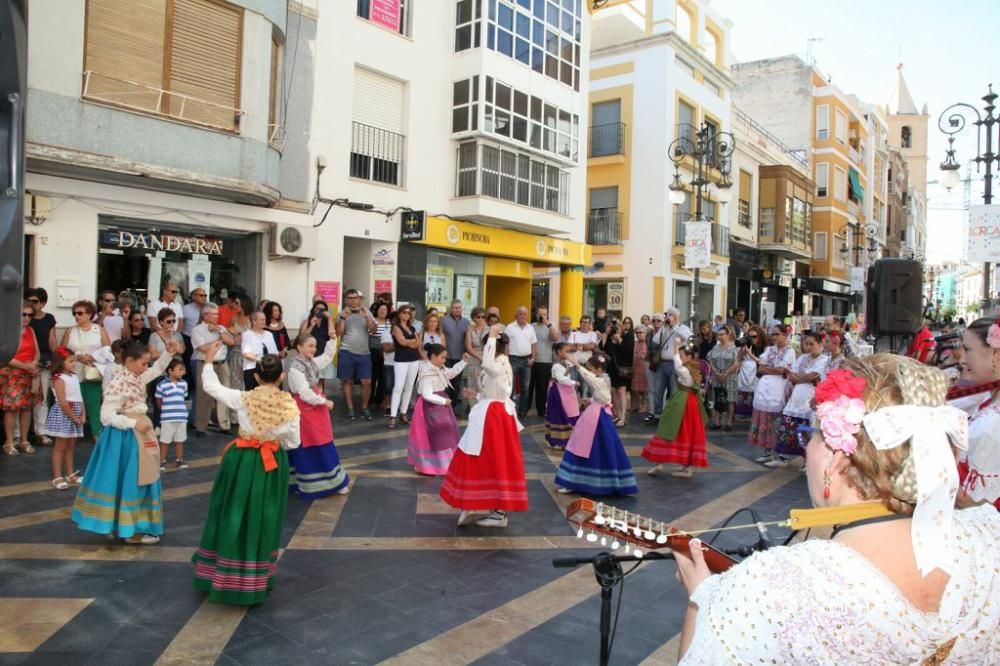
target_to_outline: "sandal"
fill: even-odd
[[[83,479],[81,475],[79,469],[70,474],[64,477],[70,484],[75,485],[82,485]]]
[[[69,486],[64,477],[57,477],[51,481],[52,486],[56,489],[61,491],[68,490]]]
[[[25,441],[21,443],[17,447],[23,454],[35,454],[36,450],[29,442]]]
[[[618,418],[614,423],[614,425],[618,428],[622,428],[626,426],[626,421],[625,423],[624,419]]]
[[[2,450],[4,455],[11,456],[16,456],[20,454],[13,444],[8,443],[3,445]]]
[[[145,534],[140,537],[137,535],[132,537],[124,538],[124,543],[131,545],[151,545],[158,544],[161,540],[159,536]]]
[[[405,414],[401,414],[399,418],[401,422],[407,425],[411,424],[410,418]]]
[[[397,419],[394,417],[390,417],[388,423],[388,429],[392,429],[396,428],[397,424]]]

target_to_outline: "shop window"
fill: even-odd
[[[153,113],[185,122],[239,132],[242,116],[239,97],[241,80],[243,9],[225,3],[208,0],[88,0],[86,10],[84,80],[83,97],[132,110]]]

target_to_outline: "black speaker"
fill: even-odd
[[[919,261],[904,259],[884,259],[879,261],[868,271],[866,321],[868,330],[877,335],[905,335],[918,333],[922,325],[923,268]]]

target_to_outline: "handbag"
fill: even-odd
[[[90,382],[98,382],[102,381],[103,377],[100,371],[96,366],[90,365],[85,365],[84,367],[83,380]]]

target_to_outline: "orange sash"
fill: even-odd
[[[254,448],[259,450],[260,452],[265,472],[269,472],[277,469],[278,465],[274,455],[279,449],[279,444],[274,441],[260,441],[252,439],[238,438],[229,444],[223,454],[227,451],[234,445],[238,448]]]

